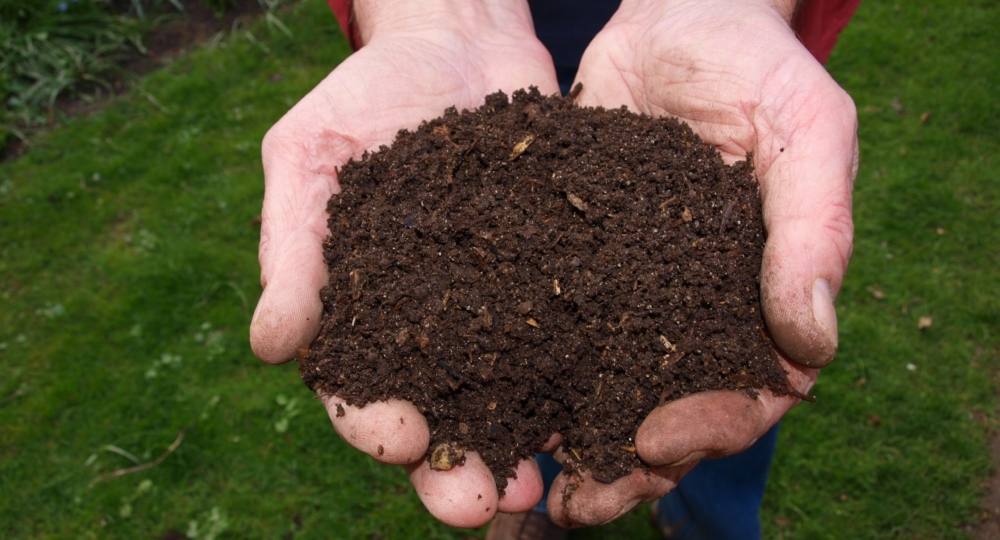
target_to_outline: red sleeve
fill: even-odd
[[[802,42],[811,53],[822,63],[826,62],[836,43],[840,32],[844,29],[858,7],[860,0],[806,0],[800,10],[796,13],[793,23],[793,27]],[[352,18],[351,0],[327,0],[353,50],[358,50],[362,45],[359,31]]]
[[[360,33],[352,17],[351,0],[327,0],[329,5],[337,20],[352,49],[356,52],[362,45]]]
[[[836,43],[840,32],[845,28],[859,5],[860,0],[806,0],[796,14],[793,21],[793,27],[800,40],[820,63],[826,62]]]

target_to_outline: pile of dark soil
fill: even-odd
[[[452,109],[413,132],[401,131],[394,143],[345,166],[339,176],[344,191],[328,202],[331,234],[324,245],[331,283],[321,291],[325,311],[320,336],[300,357],[301,377],[313,391],[339,395],[355,406],[394,397],[411,401],[428,418],[432,445],[479,452],[494,474],[502,494],[513,465],[559,431],[572,469],[589,469],[597,480],[609,482],[643,466],[635,454],[634,439],[639,424],[654,407],[691,393],[714,389],[791,391],[764,328],[759,299],[759,277],[764,239],[757,184],[746,161],[729,167],[685,125],[671,119],[654,119],[625,111],[575,107],[571,98],[543,97],[536,89],[515,92],[511,104],[503,93],[492,94],[478,111],[459,113]]]

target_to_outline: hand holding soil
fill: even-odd
[[[328,271],[322,252],[322,242],[328,233],[325,206],[331,194],[340,191],[336,170],[367,149],[390,143],[398,130],[440,115],[447,107],[474,108],[481,105],[484,96],[499,89],[509,92],[535,84],[545,95],[559,92],[548,51],[535,39],[527,6],[486,6],[464,2],[437,13],[429,3],[405,2],[384,12],[367,12],[370,2],[354,2],[367,45],[342,63],[268,132],[263,145],[265,188],[259,259],[264,290],[254,315],[250,339],[255,354],[268,363],[288,362],[299,348],[308,346],[316,336],[322,311],[318,290],[327,283]],[[507,489],[506,497],[500,502],[490,472],[473,458],[447,474],[432,474],[423,458],[430,438],[423,416],[407,403],[377,404],[338,418],[335,403],[327,402],[333,425],[348,443],[383,462],[408,465],[412,483],[432,515],[453,526],[476,527],[488,521],[496,511],[513,512],[529,510],[542,494],[541,480],[533,460],[524,462],[526,469]]]
[[[514,467],[559,432],[569,472],[587,471],[605,485],[646,466],[636,457],[635,438],[639,424],[655,407],[692,393],[723,389],[791,393],[763,325],[758,278],[764,239],[757,185],[747,161],[725,167],[720,156],[675,119],[654,119],[625,111],[575,107],[573,100],[580,86],[567,98],[541,96],[537,89],[489,95],[481,109],[459,113],[453,110],[411,132],[401,131],[392,145],[346,165],[339,173],[344,190],[328,202],[330,236],[323,242],[331,279],[321,292],[324,311],[319,337],[299,354],[302,379],[317,394],[339,396],[355,407],[396,398],[411,402],[426,419],[431,432],[429,463],[433,470],[448,470],[463,463],[465,451],[476,451],[493,473],[501,496]]]
[[[818,366],[830,360],[836,341],[831,296],[838,289],[850,251],[850,190],[855,164],[853,105],[770,11],[739,5],[729,12],[687,12],[638,13],[627,3],[586,54],[580,76],[591,84],[580,97],[581,104],[621,105],[656,115],[679,115],[730,161],[753,150],[769,236],[763,259],[763,303],[768,323],[780,346],[794,358]],[[319,247],[327,229],[321,205],[337,189],[336,168],[365,149],[389,142],[396,129],[438,115],[446,106],[475,107],[482,96],[498,87],[508,91],[536,83],[545,95],[554,92],[554,77],[527,26],[508,20],[495,41],[486,20],[467,15],[470,26],[454,34],[460,37],[475,29],[468,47],[444,47],[462,58],[442,56],[439,31],[430,39],[373,31],[364,49],[350,58],[276,126],[265,141],[266,193],[261,248],[262,279],[266,288],[253,321],[252,340],[256,354],[271,363],[288,359],[315,336],[321,308],[316,293],[325,282],[326,273]],[[637,455],[653,467],[654,475],[637,472],[610,485],[588,480],[577,485],[568,505],[549,504],[552,517],[565,525],[596,524],[614,519],[639,502],[665,494],[697,459],[741,451],[797,401],[764,393],[756,400],[732,391],[696,394],[655,410],[639,430],[635,443]],[[349,443],[384,461],[408,465],[417,492],[434,516],[454,526],[475,526],[486,522],[496,510],[513,512],[529,508],[541,494],[534,462],[522,461],[502,500],[497,500],[492,476],[474,454],[466,454],[466,464],[445,473],[430,470],[423,458],[430,438],[422,415],[408,403],[377,403],[357,411],[330,397],[326,401],[336,427]],[[785,362],[792,387],[807,392],[817,372]],[[742,20],[740,35],[722,29],[729,16]],[[552,491],[557,498],[566,486],[562,477]],[[658,36],[659,41],[634,40],[629,36]]]
[[[621,106],[655,116],[670,115],[687,122],[698,135],[719,149],[728,164],[752,152],[761,192],[767,240],[763,259],[761,293],[766,323],[779,347],[791,387],[807,394],[819,370],[832,360],[837,344],[837,322],[832,302],[844,276],[852,247],[851,193],[857,168],[857,118],[853,102],[800,43],[787,24],[795,2],[717,2],[704,5],[667,2],[643,5],[624,1],[621,9],[592,42],[581,63],[578,79],[588,83],[578,101],[581,105]],[[618,518],[639,502],[655,499],[672,489],[686,468],[701,459],[742,452],[799,401],[762,392],[757,401],[733,392],[710,392],[687,397],[654,410],[639,429],[636,448],[641,458],[655,469],[652,475],[633,474],[628,480],[607,486],[593,481],[578,489],[569,505],[548,504],[551,518],[566,526],[594,525]],[[566,479],[558,478],[551,491],[563,489]]]

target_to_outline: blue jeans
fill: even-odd
[[[757,540],[761,539],[760,511],[770,466],[777,443],[778,425],[775,425],[753,445],[742,453],[720,459],[703,461],[684,477],[673,491],[660,499],[657,506],[660,526],[671,527],[671,539],[686,540]],[[537,454],[544,482],[544,496],[535,510],[545,512],[545,505],[552,482],[561,471],[561,466],[547,454]]]

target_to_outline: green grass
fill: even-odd
[[[275,538],[298,530],[300,538],[359,537],[376,530],[385,536],[443,538],[461,537],[426,516],[399,469],[377,465],[339,441],[322,409],[298,379],[295,366],[268,367],[255,360],[247,344],[248,321],[259,292],[256,248],[262,191],[259,146],[266,129],[348,52],[327,7],[315,0],[287,17],[296,38],[254,27],[257,45],[242,34],[218,50],[197,52],[144,81],[141,91],[47,136],[19,162],[0,165],[0,279],[3,306],[0,319],[0,399],[22,392],[0,408],[0,536],[7,538],[156,538],[171,530],[186,533],[195,521],[204,538],[210,523],[228,523],[229,537]],[[159,456],[183,429],[183,444],[157,468],[86,487],[95,476],[134,464],[106,447],[113,445],[146,462]]]
[[[842,345],[836,362],[822,373],[815,390],[819,402],[801,407],[787,417],[765,507],[765,538],[965,538],[964,526],[975,523],[982,482],[991,472],[986,429],[995,426],[997,375],[1000,362],[1000,189],[995,177],[1000,155],[1000,102],[997,98],[1000,68],[987,51],[999,49],[1000,8],[994,2],[978,1],[901,3],[865,1],[827,67],[857,103],[860,123],[861,165],[855,189],[855,252],[838,304]],[[918,330],[919,317],[932,317],[933,326]]]
[[[294,33],[293,39],[259,25],[212,50],[199,50],[143,81],[138,91],[42,137],[21,160],[0,164],[0,538],[158,538],[173,530],[203,538],[462,538],[479,532],[448,529],[427,516],[401,470],[381,465],[342,444],[292,366],[268,367],[254,359],[247,343],[248,321],[260,290],[256,254],[262,186],[258,147],[265,130],[349,52],[324,2],[309,0],[281,19]],[[764,509],[765,538],[964,538],[963,526],[973,522],[990,467],[986,429],[995,425],[1000,345],[1000,189],[994,173],[1000,151],[1000,72],[989,51],[1000,50],[1000,8],[984,1],[923,2],[920,7],[865,0],[828,67],[859,105],[862,168],[856,185],[856,247],[840,300],[841,353],[816,386],[817,403],[798,408],[786,417]],[[606,527],[574,533],[571,538],[655,538],[643,510]],[[121,468],[157,458],[184,431],[181,446],[157,467],[93,485],[91,479]],[[931,328],[916,328],[923,316],[934,317]]]

